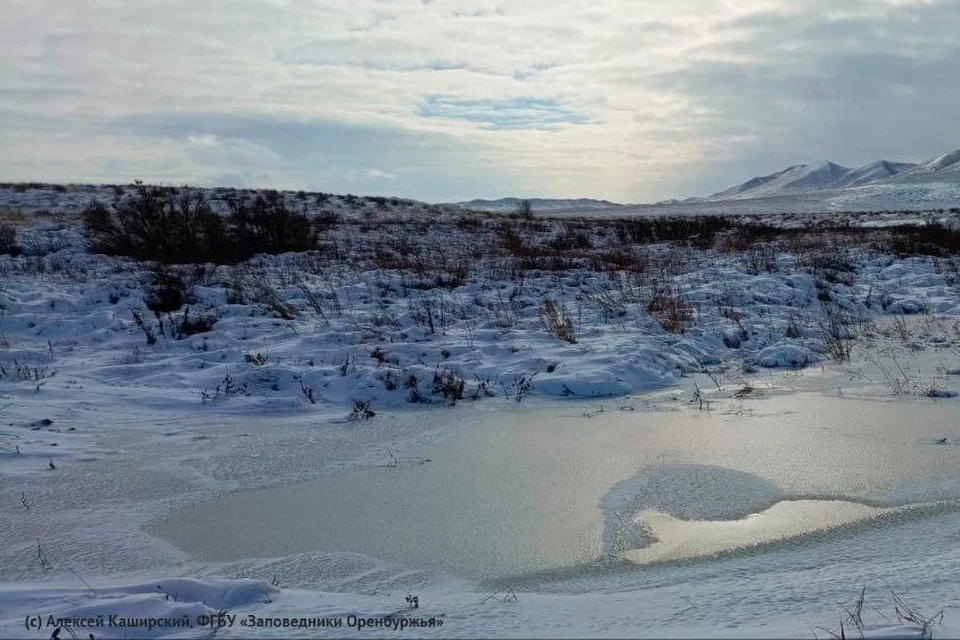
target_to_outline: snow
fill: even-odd
[[[793,194],[812,190],[828,188],[835,183],[844,179],[853,170],[825,160],[811,165],[796,165],[771,175],[754,178],[743,184],[711,196],[711,200],[722,200],[730,198],[749,198]]]
[[[763,349],[757,354],[754,360],[760,366],[769,368],[776,367],[784,367],[799,368],[816,362],[820,359],[807,348],[786,342],[781,342]]]
[[[185,506],[203,504],[223,494],[333,476],[428,454],[437,444],[493,415],[513,415],[519,406],[571,412],[668,410],[696,416],[695,391],[718,412],[776,411],[778,389],[901,403],[935,403],[955,412],[959,304],[948,262],[924,256],[898,257],[855,247],[845,251],[854,279],[824,283],[836,305],[875,330],[857,335],[866,350],[854,362],[832,366],[822,332],[824,275],[788,252],[774,255],[774,268],[759,274],[740,253],[652,246],[642,255],[680,290],[692,309],[692,324],[680,334],[667,331],[646,309],[651,283],[629,283],[583,266],[513,275],[495,261],[481,262],[458,286],[448,287],[357,258],[332,267],[318,258],[292,255],[259,258],[251,266],[297,314],[286,320],[257,300],[234,300],[226,267],[198,278],[190,313],[216,313],[219,319],[210,332],[177,339],[145,308],[145,266],[86,253],[75,215],[89,198],[113,199],[111,187],[0,189],[1,206],[26,212],[17,229],[31,251],[0,262],[0,499],[5,507],[0,535],[0,636],[51,637],[46,617],[207,619],[223,610],[240,618],[362,617],[442,620],[443,624],[406,633],[436,637],[517,636],[811,636],[820,625],[834,630],[844,614],[837,608],[867,586],[866,637],[919,637],[917,626],[896,620],[887,587],[905,595],[927,614],[946,612],[937,636],[960,634],[960,605],[955,598],[957,512],[946,506],[917,518],[885,519],[882,526],[845,529],[847,511],[831,517],[831,530],[779,545],[770,543],[792,500],[777,487],[729,472],[706,489],[741,499],[743,517],[732,521],[708,510],[683,512],[686,504],[665,502],[649,515],[664,538],[710,529],[709,541],[742,521],[764,530],[760,546],[704,560],[659,564],[640,572],[616,566],[539,578],[527,588],[518,580],[515,602],[504,589],[353,554],[311,553],[216,562],[195,558],[145,530],[149,523]],[[366,245],[397,234],[445,248],[461,246],[467,232],[442,223],[454,209],[409,202],[351,204],[335,195],[313,211],[333,211],[356,224],[331,240],[344,255],[361,256]],[[692,464],[670,475],[640,474],[611,489],[605,500],[611,528],[623,526],[638,488],[658,482],[703,489],[705,474]],[[77,628],[78,637],[195,637],[212,635],[212,628]],[[237,623],[216,633],[226,637],[342,636],[354,629],[245,628]],[[577,341],[565,342],[546,330],[539,309],[546,298],[558,301],[573,320]],[[433,375],[446,370],[465,379],[466,397],[453,407],[433,387]],[[955,488],[932,477],[910,497],[955,497]],[[958,435],[945,432],[934,454],[951,463]],[[376,417],[350,419],[355,401],[370,401]],[[132,312],[146,317],[158,340],[149,345]],[[817,506],[803,505],[790,516],[807,523]],[[484,220],[468,233],[491,233],[497,221]],[[315,310],[300,284],[320,299],[324,316]],[[877,213],[860,221],[877,225],[895,218]],[[403,599],[412,592],[421,600],[415,611]],[[412,403],[411,375],[424,402]],[[39,614],[43,628],[24,627]],[[879,435],[875,446],[898,447]]]
[[[911,170],[909,174],[934,173],[960,169],[960,149],[940,155],[926,162],[922,163]]]
[[[675,203],[674,207],[698,210],[702,213],[715,212],[738,205],[760,211],[788,212],[908,210],[922,208],[953,208],[960,194],[960,151],[953,151],[919,164],[880,160],[852,169],[827,161],[806,165],[795,165],[776,173],[757,177],[694,202]]]
[[[556,199],[530,198],[531,210],[538,212],[554,212],[568,210],[586,211],[595,210],[606,210],[622,206],[605,200],[581,198],[575,199]],[[511,197],[494,200],[477,199],[454,204],[462,209],[502,213],[514,213],[524,199]]]
[[[882,160],[873,162],[852,170],[829,185],[831,189],[836,189],[859,186],[881,180],[909,170],[918,165],[903,163]]]

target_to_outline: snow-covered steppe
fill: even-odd
[[[398,199],[287,192],[279,195],[290,210],[304,212],[318,236],[315,250],[259,256],[232,264],[159,264],[91,252],[81,213],[95,199],[108,206],[137,197],[135,187],[1,185],[0,222],[17,234],[0,261],[0,637],[79,637],[498,636],[939,637],[960,635],[960,602],[956,597],[960,500],[958,408],[960,385],[960,235],[957,210],[761,213],[759,201],[723,216],[635,217],[603,215],[526,218]],[[190,190],[224,214],[243,192]],[[474,513],[484,514],[464,539],[454,532]],[[311,537],[311,517],[331,538]],[[394,539],[417,538],[415,554]],[[337,487],[360,504],[335,501]]]

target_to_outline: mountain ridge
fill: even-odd
[[[778,172],[751,178],[744,182],[697,200],[710,202],[811,194],[864,187],[924,182],[937,177],[945,178],[947,182],[960,182],[960,149],[934,157],[922,163],[897,162],[884,159],[871,162],[856,168],[851,168],[826,160],[811,164],[792,165]]]

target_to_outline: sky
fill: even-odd
[[[706,194],[789,165],[829,159],[852,167],[879,159],[920,161],[960,147],[960,2],[954,0],[260,0],[3,0],[0,4],[0,181],[127,183],[136,178],[159,183],[308,189],[339,193],[398,195],[436,202],[509,196],[562,198],[591,197],[621,202],[646,202]]]

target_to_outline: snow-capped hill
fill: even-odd
[[[960,149],[953,151],[936,157],[911,169],[909,173],[915,175],[920,174],[939,173],[949,171],[960,171]]]
[[[879,160],[862,166],[849,172],[833,183],[828,186],[834,189],[859,186],[890,177],[912,169],[918,165],[911,163],[904,163]]]
[[[785,176],[777,187],[778,191],[785,192],[799,192],[814,189],[827,188],[850,173],[853,169],[825,160],[812,165],[807,165],[796,171],[795,175]]]
[[[709,200],[738,199],[795,194],[825,188],[850,173],[851,169],[829,161],[823,161],[810,165],[795,165],[776,173],[765,176],[756,177],[742,184],[710,196]]]
[[[585,198],[575,199],[550,199],[530,198],[532,211],[588,210],[603,209],[613,207],[623,206],[609,201]],[[515,211],[524,198],[508,197],[495,200],[476,199],[464,202],[452,203],[461,208],[466,209],[503,213]]]
[[[699,200],[704,205],[717,206],[727,202],[734,207],[747,200],[765,201],[767,207],[803,208],[820,202],[825,210],[853,208],[883,209],[925,207],[953,207],[960,196],[960,150],[956,150],[917,164],[878,160],[853,169],[828,161],[805,165],[795,165],[776,173],[758,177]]]
[[[783,170],[769,175],[755,177],[739,185],[736,185],[725,190],[711,195],[708,199],[725,199],[748,194],[759,188],[776,180],[784,175],[803,167],[805,165],[795,165]]]

